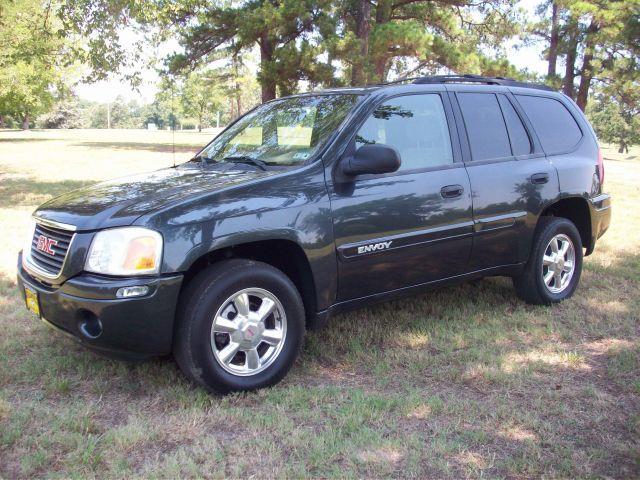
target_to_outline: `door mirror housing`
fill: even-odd
[[[342,172],[345,176],[352,177],[365,174],[381,174],[394,172],[398,170],[401,164],[400,153],[393,147],[382,144],[368,144],[360,147],[354,154],[342,158],[340,166]]]

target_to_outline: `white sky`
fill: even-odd
[[[152,69],[144,69],[142,73],[143,83],[136,91],[127,82],[115,78],[90,84],[83,83],[76,86],[75,91],[80,98],[97,102],[112,102],[117,96],[121,96],[126,100],[135,100],[143,104],[152,102],[157,90],[156,85],[159,79],[157,72]],[[505,45],[509,60],[518,68],[523,69],[525,68],[534,73],[545,74],[547,67],[546,62],[541,59],[541,45],[517,48],[521,41],[517,38]],[[160,60],[177,48],[177,42],[172,42],[148,52],[149,56],[154,56]],[[532,17],[535,7],[540,0],[521,0],[517,5],[525,10]],[[125,43],[133,44],[134,36],[124,31]]]

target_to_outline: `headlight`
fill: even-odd
[[[124,227],[100,231],[94,237],[90,247],[85,266],[86,271],[110,275],[121,276],[148,274],[154,274],[159,272],[163,245],[163,240],[161,234],[155,231],[140,227]]]

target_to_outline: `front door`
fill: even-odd
[[[350,146],[352,152],[363,145],[377,143],[397,148],[402,162],[399,171],[390,174],[357,176],[346,185],[333,181],[329,185],[333,215],[334,233],[338,256],[338,302],[425,283],[463,273],[470,254],[472,238],[472,212],[469,180],[459,156],[456,133],[452,126],[452,114],[445,92],[396,96],[378,105],[358,130]]]

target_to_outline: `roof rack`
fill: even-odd
[[[438,75],[407,79],[389,83],[398,83],[405,81],[412,80],[412,84],[433,84],[456,83],[478,83],[490,85],[497,85],[517,87],[531,88],[550,91],[554,91],[554,89],[546,85],[542,84],[525,82],[503,77],[487,77],[476,75],[467,74],[465,75]]]

